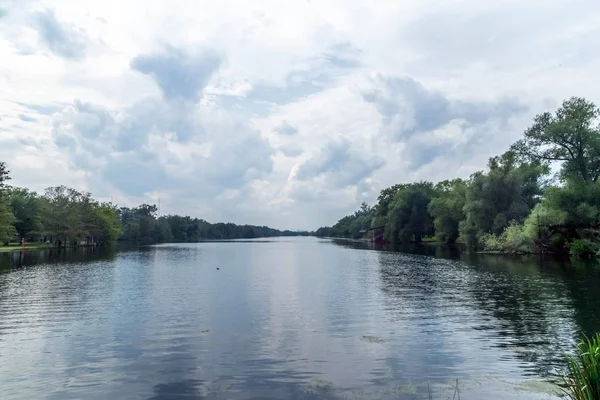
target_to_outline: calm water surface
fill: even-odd
[[[420,255],[357,248],[352,244],[312,238],[285,238],[240,242],[163,245],[129,251],[0,254],[0,399],[169,399],[173,398],[240,399],[264,398],[399,399],[427,398],[452,399],[457,378],[461,399],[552,399],[554,387],[549,383],[581,332],[591,333],[600,329],[600,272],[596,267],[550,261],[468,256],[441,249],[422,250]]]

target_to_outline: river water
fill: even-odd
[[[123,251],[86,250],[0,254],[0,399],[197,399],[297,398],[302,399],[451,399],[458,394],[461,399],[552,399],[554,374],[562,367],[564,353],[572,350],[580,332],[592,333],[600,329],[600,270],[593,266],[558,261],[472,256],[441,248],[421,248],[418,254],[371,250],[351,243],[311,238],[284,238],[264,240],[163,245]]]

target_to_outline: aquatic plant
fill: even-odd
[[[366,335],[361,337],[361,340],[364,341],[371,343],[378,343],[380,344],[385,342],[386,341],[382,338],[375,336]]]
[[[578,343],[576,356],[567,356],[567,366],[568,370],[567,374],[564,378],[565,387],[563,391],[566,397],[573,400],[600,400],[600,333],[597,333],[594,337],[590,339],[586,337]]]

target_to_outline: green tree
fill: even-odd
[[[446,180],[439,183],[435,186],[436,197],[432,199],[428,208],[429,212],[434,219],[435,236],[440,241],[447,243],[453,243],[459,238],[459,224],[465,217],[464,212],[464,208],[466,201],[466,192],[468,187],[468,183],[461,179],[455,179],[453,180]]]
[[[7,166],[5,162],[0,162],[0,190],[5,189],[6,185],[6,182],[11,179],[10,175],[10,171]]]
[[[579,180],[567,181],[563,186],[549,188],[545,193],[544,204],[552,213],[564,215],[562,219],[562,224],[554,224],[552,228],[553,233],[558,234],[558,239],[554,240],[554,250],[559,252],[563,248],[570,249],[574,246],[585,244],[586,248],[600,250],[600,183],[587,184]]]
[[[567,213],[561,210],[551,208],[548,201],[545,200],[535,206],[531,213],[524,222],[523,230],[525,234],[533,244],[535,253],[543,253],[551,251],[556,248],[557,244],[562,244],[560,234],[561,229],[564,225],[567,219]]]
[[[153,235],[154,241],[160,243],[164,243],[173,242],[174,238],[171,229],[168,219],[165,217],[160,217],[154,226],[154,230]]]
[[[551,162],[562,162],[562,169],[561,174],[563,178],[580,180],[587,183],[595,183],[600,175],[600,134],[597,123],[600,111],[596,105],[580,97],[572,97],[564,102],[554,115],[548,112],[537,115],[534,119],[534,124],[525,131],[523,139],[515,143],[512,147],[514,152],[532,161]]]
[[[363,202],[360,209],[353,213],[355,214],[344,217],[331,227],[329,234],[334,237],[359,238],[362,236],[361,230],[371,227],[372,225],[374,213],[374,209],[364,202]]]
[[[378,195],[377,203],[374,208],[374,213],[375,219],[373,223],[374,226],[378,226],[385,225],[387,221],[388,214],[390,209],[390,205],[393,201],[394,197],[399,191],[407,186],[406,184],[397,184],[390,187],[381,190],[379,197]]]
[[[406,243],[412,240],[417,243],[421,242],[423,237],[434,233],[433,219],[429,213],[428,209],[430,202],[435,195],[435,191],[432,182],[421,182],[405,185],[397,191],[388,207],[389,211],[387,217],[387,221],[385,229],[385,237],[393,243]]]
[[[42,212],[44,225],[43,229],[44,233],[52,239],[60,240],[65,246],[68,240],[72,242],[85,236],[85,225],[83,219],[83,209],[79,203],[83,195],[76,190],[65,186],[52,187],[47,188],[43,197],[44,200]]]
[[[10,188],[7,192],[8,199],[11,210],[16,219],[14,223],[14,226],[19,236],[31,239],[32,235],[41,233],[42,227],[42,201],[36,193],[24,188]]]
[[[6,243],[13,239],[17,233],[13,225],[16,219],[12,213],[9,206],[4,201],[0,201],[0,243]]]
[[[156,241],[154,237],[157,208],[155,205],[144,204],[132,209],[123,207],[119,211],[119,215],[123,229],[123,234],[122,239],[128,241],[142,243],[152,243]]]
[[[87,235],[92,238],[93,243],[106,244],[115,241],[122,235],[122,229],[117,209],[112,203],[94,203],[90,211],[90,217],[88,220]]]
[[[16,221],[16,219],[13,214],[8,203],[7,192],[5,182],[11,179],[9,174],[10,172],[4,162],[0,162],[0,243],[6,243],[13,239],[16,233],[16,231],[13,225]]]
[[[331,236],[331,227],[319,227],[315,232],[315,236],[320,237],[327,237]]]
[[[540,199],[544,184],[543,178],[548,172],[548,167],[536,161],[530,162],[519,162],[512,151],[508,151],[501,156],[491,158],[488,164],[489,173],[479,172],[472,175],[466,194],[466,200],[464,208],[465,218],[459,225],[460,235],[468,246],[478,246],[481,238],[487,234],[499,235],[513,222],[522,223]]]

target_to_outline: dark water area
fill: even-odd
[[[566,260],[473,255],[452,248],[420,246],[398,252],[369,248],[369,244],[311,238],[284,238],[263,240],[163,245],[132,249],[88,249],[0,254],[0,399],[287,399],[425,399],[453,399],[458,381],[461,399],[556,399],[555,375],[563,366],[565,352],[572,351],[582,332],[590,334],[600,330],[600,267]]]

